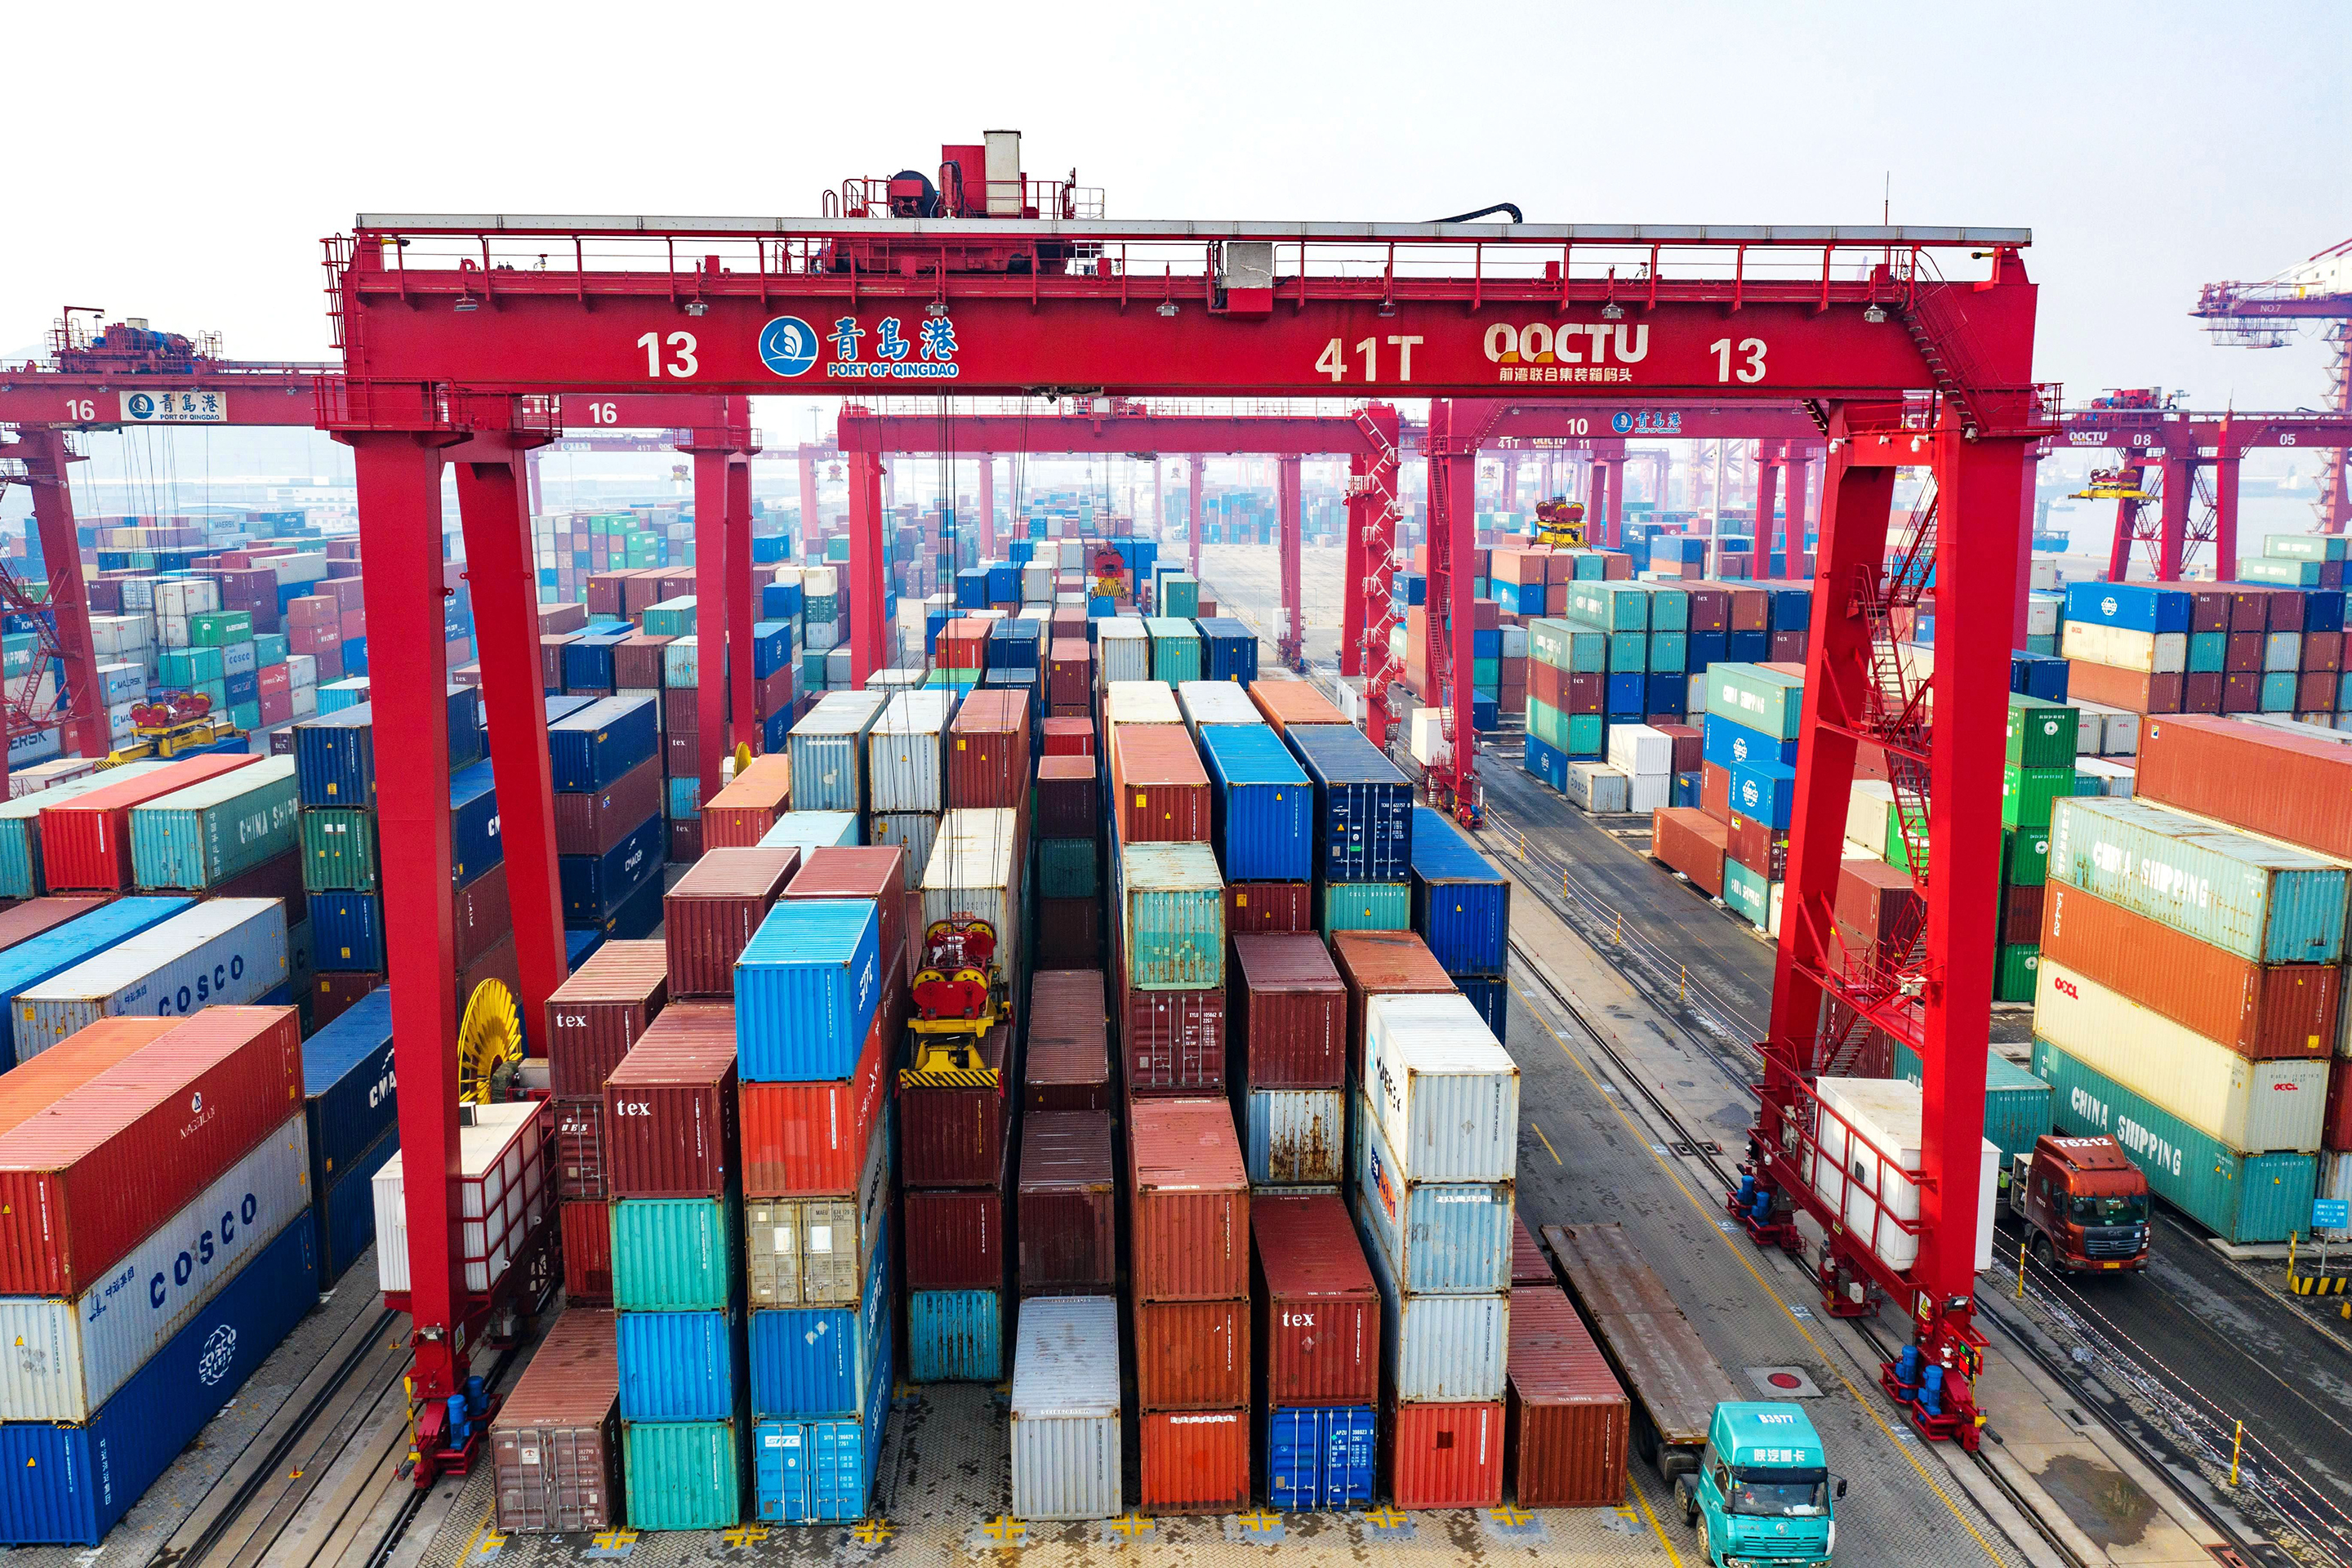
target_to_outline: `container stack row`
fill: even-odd
[[[1695,800],[1679,799],[1673,807],[1654,813],[1653,855],[1759,928],[1777,936],[1794,799],[1795,763],[1802,716],[1801,667],[1727,663],[1713,666],[1704,677],[1701,759]],[[1881,849],[1890,805],[1881,802]],[[1867,781],[1856,784],[1857,799],[1868,793]],[[1688,794],[1688,785],[1678,778],[1677,794]]]
[[[2337,561],[2264,557],[2278,568],[2271,581],[2249,580],[2222,584],[2076,583],[2067,586],[2060,649],[2069,667],[2067,695],[2137,713],[2294,714],[2332,728],[2347,707],[2345,671],[2345,591],[2316,579]],[[2331,549],[2326,541],[2297,536],[2270,542],[2281,548]]]

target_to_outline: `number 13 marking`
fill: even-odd
[[[696,354],[697,341],[693,334],[681,331],[669,333],[667,342],[672,353],[672,359],[665,365],[661,358],[662,339],[658,333],[647,332],[636,340],[635,345],[646,352],[648,378],[658,379],[665,374],[672,378],[691,378],[699,368]]]
[[[1765,359],[1767,345],[1760,338],[1750,337],[1738,341],[1736,351],[1744,358],[1735,372],[1732,361],[1735,346],[1729,338],[1720,339],[1710,344],[1708,350],[1717,357],[1718,383],[1729,382],[1735,375],[1743,384],[1761,382],[1766,373]]]

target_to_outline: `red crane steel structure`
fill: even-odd
[[[2145,548],[2155,581],[2178,582],[2200,544],[2213,544],[2215,581],[2236,581],[2241,465],[2246,453],[2256,450],[2316,449],[2327,453],[2327,472],[2340,474],[2345,451],[2352,447],[2352,412],[2327,415],[2295,412],[2198,412],[2155,407],[2095,407],[2068,411],[2051,447],[2103,449],[2115,454],[2116,485],[2126,491],[2140,490],[2150,468],[2159,476],[2153,519],[2146,501],[2127,494],[2119,500],[2108,554],[2108,579],[2121,581],[2126,574],[2135,544]],[[2331,481],[2323,477],[2322,503]]]
[[[446,762],[433,710],[440,674],[434,577],[443,463],[458,459],[463,520],[514,533],[514,443],[545,428],[550,396],[633,387],[734,396],[914,382],[945,393],[1360,396],[1376,473],[1398,449],[1379,409],[1399,396],[1434,398],[1431,563],[1457,680],[1470,667],[1469,509],[1447,504],[1496,402],[1538,404],[1606,381],[1659,395],[1812,404],[1832,445],[1815,589],[1823,619],[1810,653],[1789,899],[1754,1159],[1827,1227],[1838,1213],[1793,1177],[1829,1113],[1811,1085],[1825,1056],[1824,1005],[1835,1002],[1916,1043],[1926,1068],[1919,1218],[1889,1222],[1916,1239],[1916,1261],[1898,1269],[1863,1254],[1842,1226],[1832,1249],[1909,1305],[1930,1362],[1953,1369],[1955,1406],[1973,1416],[1975,1185],[1990,1009],[2006,672],[2029,450],[2047,431],[2048,399],[2030,379],[2035,295],[2022,265],[2025,230],[1112,222],[1052,217],[612,218],[367,215],[327,245],[331,309],[347,376],[320,396],[320,422],[353,447],[373,618],[423,667],[378,698],[383,721],[415,740],[385,761],[377,782],[412,1237],[416,1390],[429,1401],[462,1384],[469,1349],[456,1273],[454,1036]],[[1838,961],[1832,910],[1849,783],[1864,741],[1900,756],[1912,819],[1936,836],[1926,927],[1912,949],[1862,970]],[[1935,728],[1893,658],[1886,559],[1895,464],[1934,467],[1943,522],[1909,553],[1932,552],[1945,595]],[[537,694],[526,579],[510,554],[513,583],[484,595],[484,682]],[[863,529],[850,537],[852,604],[880,604],[880,540]],[[871,615],[852,622],[854,677],[877,668],[882,629]],[[878,455],[845,455],[869,518]],[[503,816],[550,809],[500,783]]]
[[[2263,348],[2281,347],[2292,341],[2305,322],[2323,322],[2330,352],[2326,414],[2338,420],[2352,420],[2352,240],[2347,238],[2269,279],[2257,282],[2223,282],[2205,285],[2191,315],[2206,321],[2210,336],[2218,343]],[[2352,486],[2347,486],[2347,454],[2341,446],[2330,447],[2322,470],[2315,531],[2340,535],[2352,519]]]

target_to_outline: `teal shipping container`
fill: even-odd
[[[1039,841],[1039,897],[1046,899],[1091,899],[1101,891],[1097,845],[1093,839],[1046,838]]]
[[[1326,938],[1340,931],[1407,931],[1411,929],[1412,885],[1401,883],[1327,883],[1319,885],[1318,928]]]
[[[2004,1180],[2012,1156],[2030,1153],[2039,1137],[2055,1131],[2052,1110],[2053,1092],[2050,1082],[1997,1054],[1988,1057],[1984,1135],[2001,1150]],[[1900,1043],[1895,1047],[1894,1075],[1919,1086],[1924,1070],[1918,1056]]]
[[[724,1199],[619,1199],[609,1204],[614,1306],[623,1311],[674,1311],[722,1310],[740,1299],[744,1269],[740,1242],[743,1222],[740,1198],[732,1194]]]
[[[1580,580],[1570,584],[1568,597],[1568,616],[1574,621],[1611,632],[1640,632],[1648,630],[1651,597],[1646,585],[1623,581]]]
[[[1140,990],[1219,990],[1223,987],[1225,942],[1223,884],[1213,849],[1201,843],[1141,843],[1124,847],[1118,868],[1121,922],[1129,984]]]
[[[914,1290],[908,1294],[907,1334],[908,1349],[908,1380],[916,1383],[957,1382],[995,1383],[1003,1380],[1003,1292],[991,1289]]]
[[[1171,618],[1146,618],[1143,623],[1150,640],[1150,679],[1171,683],[1202,679],[1202,646],[1199,633],[1192,620]]]
[[[2147,1175],[2152,1192],[2228,1242],[2242,1245],[2282,1243],[2310,1227],[2317,1161],[2312,1153],[2242,1153],[2172,1115],[2038,1037],[2033,1043],[2033,1068],[2052,1085],[2054,1131],[2072,1136],[2110,1134]]]
[[[2260,963],[2336,963],[2342,959],[2348,877],[2344,863],[2147,803],[2127,799],[2075,797],[2054,803],[2047,876],[2178,929],[2210,945]]]
[[[128,815],[134,884],[142,889],[201,890],[233,879],[298,847],[299,806],[293,756],[267,759],[132,807]]]
[[[1762,875],[1727,858],[1724,866],[1724,902],[1759,929],[1767,927],[1769,910],[1769,885]]]
[[[1688,595],[1685,590],[1664,585],[1649,584],[1649,629],[1654,633],[1683,633],[1688,631]]]
[[[725,1530],[742,1522],[744,1470],[738,1422],[686,1423],[626,1423],[624,1427],[624,1467],[627,1522],[635,1531]]]

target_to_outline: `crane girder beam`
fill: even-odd
[[[336,374],[334,365],[296,366],[244,373],[183,375],[75,373],[37,366],[0,367],[0,423],[81,429],[235,426],[312,427],[316,418],[316,386],[320,377]],[[193,407],[177,407],[182,399],[194,399]]]

